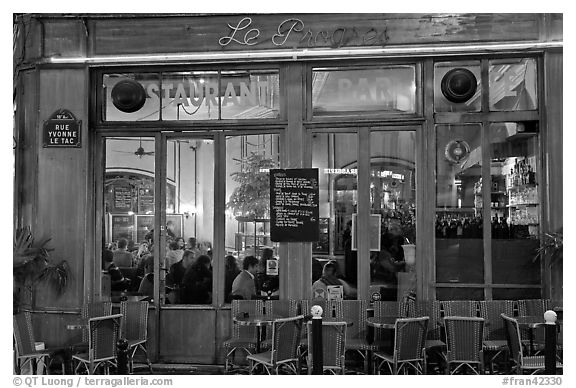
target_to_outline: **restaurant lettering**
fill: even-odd
[[[328,46],[336,48],[347,46],[363,46],[384,45],[389,39],[386,28],[367,27],[363,28],[351,27],[338,27],[328,30],[316,30],[306,25],[301,19],[295,18],[286,19],[279,24],[275,32],[270,36],[264,36],[259,28],[253,26],[253,20],[249,17],[244,17],[235,24],[228,24],[229,29],[228,33],[219,39],[220,46],[225,47],[231,45],[252,46],[265,41],[270,41],[277,47],[290,46],[323,47]]]

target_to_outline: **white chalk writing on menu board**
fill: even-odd
[[[119,210],[124,209],[131,209],[132,205],[132,189],[128,186],[114,186],[114,207]]]
[[[319,233],[318,182],[318,169],[274,169],[270,171],[271,187],[271,241],[317,241]]]

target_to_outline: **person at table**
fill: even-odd
[[[233,255],[227,255],[225,258],[225,302],[230,304],[231,300],[231,296],[232,286],[233,282],[240,272],[236,259]]]
[[[112,251],[105,249],[102,254],[102,260],[103,270],[107,272],[110,277],[111,281],[111,291],[126,291],[130,284],[129,279],[124,278],[123,274],[119,269],[114,262],[114,255]]]
[[[171,303],[179,303],[180,297],[180,287],[185,274],[187,269],[194,263],[196,256],[196,251],[185,251],[182,256],[181,260],[171,266],[168,273],[166,277],[166,286],[175,290],[168,297]]]
[[[113,253],[113,260],[115,264],[119,267],[132,267],[132,254],[127,250],[128,242],[126,238],[120,238],[118,241],[118,247]]]
[[[324,291],[324,295],[328,295],[328,286],[342,286],[345,299],[346,298],[352,298],[356,296],[357,292],[355,288],[345,281],[337,277],[338,271],[338,267],[335,261],[330,261],[323,266],[322,276],[317,281],[313,283],[312,288],[314,290],[320,289]]]
[[[152,298],[154,290],[154,259],[153,255],[149,254],[144,260],[144,268],[145,274],[140,283],[138,291],[139,294]]]
[[[177,241],[173,241],[168,244],[169,249],[166,255],[165,262],[165,268],[169,268],[174,264],[181,260],[184,252],[182,249],[181,250]]]
[[[197,241],[195,237],[189,237],[187,241],[184,250],[195,250],[197,247]]]
[[[192,265],[187,269],[182,281],[181,303],[192,304],[210,304],[212,301],[212,271],[210,258],[206,255],[200,255]]]
[[[259,265],[259,260],[253,256],[246,256],[243,261],[243,271],[240,272],[234,280],[232,287],[232,298],[237,298],[246,300],[250,300],[256,294],[255,279],[255,274],[257,273]]]

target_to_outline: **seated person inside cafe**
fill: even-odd
[[[179,243],[176,240],[172,241],[168,244],[169,251],[166,253],[165,264],[165,268],[169,268],[174,264],[181,260],[184,251],[179,247]]]
[[[371,262],[370,266],[371,272],[371,283],[383,285],[383,292],[388,292],[390,295],[382,295],[383,300],[396,300],[397,272],[403,272],[405,268],[404,253],[402,246],[406,242],[406,238],[402,234],[400,220],[395,218],[388,218],[386,221],[387,225],[384,232],[381,237],[381,249],[379,252],[371,253]]]
[[[258,270],[259,264],[259,260],[253,256],[246,256],[243,261],[243,271],[240,272],[234,280],[232,287],[232,299],[238,299],[251,300],[256,293],[255,280],[255,276]]]
[[[183,279],[187,269],[195,262],[196,256],[196,251],[188,250],[182,254],[182,259],[171,266],[168,273],[166,277],[166,286],[171,288],[171,292],[169,292],[166,296],[170,303],[174,304],[177,303],[181,303],[181,287]]]
[[[269,247],[265,247],[262,251],[262,257],[261,255],[258,271],[256,277],[256,289],[268,295],[273,295],[278,293],[279,287],[279,279],[278,275],[267,275],[268,261],[270,260],[274,260],[273,249]]]
[[[150,254],[144,259],[145,265],[144,263],[144,268],[145,274],[141,281],[138,289],[138,293],[143,296],[145,296],[149,298],[153,298],[154,286],[154,256]]]
[[[344,298],[356,298],[357,290],[347,282],[337,276],[338,274],[338,264],[334,261],[330,261],[323,266],[322,276],[317,281],[313,283],[312,288],[314,290],[322,290],[323,292],[318,293],[314,291],[315,295],[322,294],[328,296],[328,286],[342,286],[343,290]]]
[[[188,267],[182,281],[181,303],[192,304],[210,304],[212,301],[212,270],[210,258],[206,255],[200,255],[193,264]]]
[[[130,285],[129,279],[124,278],[123,274],[119,269],[114,262],[114,255],[112,251],[104,248],[102,255],[102,262],[103,270],[110,276],[111,282],[111,291],[126,291]]]
[[[227,255],[225,258],[225,303],[230,303],[232,298],[231,297],[232,286],[233,282],[237,276],[240,272],[236,259],[233,255]]]
[[[131,267],[133,258],[132,253],[128,251],[127,246],[128,248],[128,240],[125,238],[120,238],[118,241],[118,247],[113,253],[113,260],[115,264],[119,267]]]

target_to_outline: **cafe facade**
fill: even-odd
[[[318,265],[335,260],[341,275],[356,290],[352,298],[395,300],[407,295],[421,300],[562,298],[562,263],[534,259],[547,233],[562,232],[563,15],[559,14],[66,14],[27,14],[14,17],[14,229],[30,226],[32,234],[51,236],[52,258],[69,263],[69,285],[61,296],[40,284],[29,300],[37,335],[50,347],[70,343],[78,334],[65,328],[84,303],[112,298],[102,272],[102,251],[123,237],[136,246],[148,239],[153,240],[154,271],[149,320],[149,356],[157,362],[222,364],[225,354],[221,345],[231,334],[231,311],[226,288],[226,257],[260,256],[264,247],[271,247],[278,264],[279,299],[310,299]],[[318,237],[287,240],[272,237],[269,173],[270,169],[301,169],[317,173]],[[170,296],[166,253],[173,237],[194,238],[212,260],[212,291],[204,304],[185,303]],[[415,248],[412,255],[396,252],[403,245]]]

